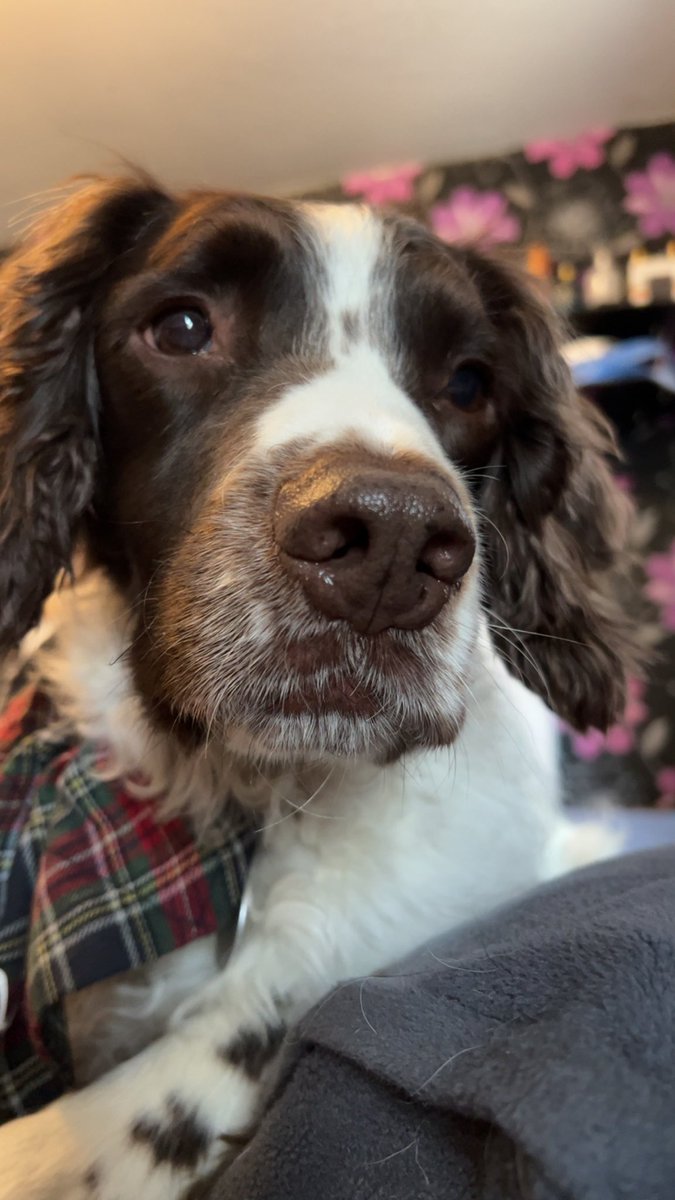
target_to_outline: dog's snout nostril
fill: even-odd
[[[345,515],[331,515],[318,506],[307,511],[301,509],[294,520],[287,526],[281,548],[292,557],[300,561],[319,563],[326,563],[367,552],[369,540],[368,528],[363,520]]]
[[[364,521],[350,517],[343,517],[336,520],[334,524],[335,538],[335,548],[322,560],[333,559],[342,559],[350,555],[354,556],[358,554],[365,555],[368,549],[369,541],[368,528]]]
[[[387,628],[422,629],[438,614],[471,565],[475,549],[474,535],[451,484],[426,473],[371,465],[359,470],[344,464],[338,471],[330,461],[317,460],[305,475],[282,486],[278,497],[274,530],[283,568],[300,583],[310,603],[326,617],[345,620],[362,633],[375,634]],[[317,497],[317,477],[324,482]]]
[[[461,534],[438,533],[433,535],[425,545],[417,565],[417,570],[422,574],[427,574],[449,586],[457,586],[466,572],[472,561],[475,549],[473,539],[466,530]]]

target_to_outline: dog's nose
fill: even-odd
[[[432,622],[470,567],[475,551],[475,537],[452,485],[428,474],[393,467],[352,470],[318,462],[299,478],[288,482],[280,488],[275,515],[275,535],[282,564],[289,575],[300,582],[310,603],[326,617],[345,620],[361,633],[374,634],[388,628],[419,630]]]

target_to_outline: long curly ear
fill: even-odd
[[[505,433],[482,497],[488,578],[485,598],[491,607],[496,646],[515,674],[546,699],[552,708],[575,728],[605,728],[624,710],[626,676],[634,670],[639,657],[626,604],[629,557],[627,549],[631,505],[615,484],[609,463],[617,453],[613,432],[602,414],[575,390],[568,367],[560,354],[560,332],[553,314],[520,274],[476,256],[470,261],[498,336],[496,400],[505,412]]]
[[[146,180],[96,181],[76,192],[60,207],[48,214],[0,267],[0,652],[12,647],[37,620],[58,570],[69,567],[75,535],[94,492],[98,400],[92,343],[93,316],[103,285],[156,215],[170,203],[168,197]]]

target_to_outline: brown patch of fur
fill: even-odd
[[[148,1118],[139,1118],[131,1128],[130,1135],[132,1142],[146,1146],[151,1153],[156,1165],[168,1164],[172,1167],[189,1170],[194,1169],[207,1152],[213,1138],[199,1123],[194,1113],[190,1111],[177,1098],[173,1097],[166,1102],[167,1118],[161,1121]]]

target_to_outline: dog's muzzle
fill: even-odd
[[[344,620],[361,634],[373,635],[388,629],[420,630],[434,620],[467,573],[475,554],[475,536],[451,483],[427,471],[395,465],[366,464],[354,466],[326,455],[317,459],[300,475],[284,482],[279,490],[274,517],[274,534],[282,567],[291,578],[299,582],[311,606],[327,618]]]

